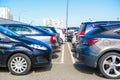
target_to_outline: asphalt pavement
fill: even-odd
[[[71,52],[71,44],[70,42],[66,42],[61,46],[60,51],[59,51],[55,53],[54,54],[52,61],[52,66],[40,68],[36,68],[31,70],[29,74],[25,75],[18,76],[10,74],[10,72],[6,69],[8,68],[0,68],[0,80],[108,80],[102,76],[98,70],[98,69],[91,68],[87,66],[81,62],[78,62],[73,56],[73,54],[75,53]]]

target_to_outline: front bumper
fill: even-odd
[[[100,56],[95,54],[99,53],[95,51],[91,48],[87,46],[82,45],[84,46],[80,46],[78,45],[76,49],[76,58],[81,61],[85,63],[87,65],[91,67],[96,68],[97,66],[97,64],[98,56]]]
[[[33,66],[31,67],[43,67],[51,65],[52,53],[52,51],[43,51],[35,50],[34,52],[33,61],[32,62]]]

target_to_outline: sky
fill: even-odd
[[[35,25],[43,25],[43,19],[48,18],[50,18],[62,20],[64,21],[64,28],[66,24],[66,6],[67,0],[0,0],[0,7],[6,7],[10,9],[12,14],[13,14],[14,20],[19,20],[19,16],[20,17],[20,21],[23,22],[27,23],[31,23]],[[96,21],[108,21],[117,20],[117,16],[118,18],[120,15],[120,0],[69,0],[68,11],[68,26],[74,26],[72,27],[79,26],[80,26],[81,22]]]

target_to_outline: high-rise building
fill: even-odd
[[[117,20],[120,21],[120,17],[118,17]]]
[[[46,18],[47,19],[43,19],[43,26],[53,26],[59,28],[63,27],[63,20],[54,19]]]
[[[12,20],[13,19],[13,15],[11,14],[10,9],[6,8],[0,8],[0,16],[1,18],[10,19]]]

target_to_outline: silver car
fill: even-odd
[[[87,65],[91,67],[97,68],[98,67],[100,71],[105,77],[110,78],[119,78],[120,76],[120,24],[116,25],[111,25],[103,26],[99,26],[95,28],[80,39],[79,45],[77,47],[76,57],[77,59],[82,61],[83,62]]]

